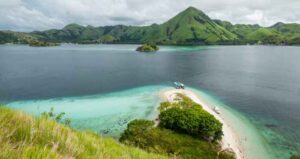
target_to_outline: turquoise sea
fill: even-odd
[[[155,119],[158,113],[157,107],[160,103],[160,99],[158,94],[161,89],[165,87],[161,86],[146,86],[112,93],[91,95],[74,97],[69,97],[57,98],[42,100],[29,100],[13,102],[8,104],[10,107],[18,109],[37,115],[47,112],[52,108],[56,114],[62,112],[66,112],[66,118],[70,118],[72,122],[72,126],[79,129],[88,130],[93,130],[101,134],[118,138],[125,128],[128,122],[137,118],[151,119],[151,120]]]
[[[216,46],[194,47],[178,47],[162,46],[160,52],[147,54],[134,52],[137,45],[79,45],[65,44],[59,47],[35,48],[22,45],[0,45],[0,103],[37,115],[53,107],[55,112],[66,112],[66,116],[71,118],[73,128],[92,130],[107,136],[117,138],[124,129],[129,121],[136,118],[154,119],[157,113],[157,107],[160,101],[158,95],[159,91],[171,86],[173,81],[181,81],[207,100],[212,105],[218,105],[237,132],[242,135],[245,141],[249,158],[263,159],[272,158],[284,159],[289,157],[291,153],[300,151],[300,98],[300,66],[299,62],[300,56],[300,47],[268,46]]]

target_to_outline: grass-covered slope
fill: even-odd
[[[161,25],[163,31],[165,35],[167,35],[168,39],[174,41],[178,43],[190,43],[211,44],[218,43],[224,41],[229,41],[237,39],[235,35],[228,31],[224,28],[213,21],[207,15],[201,11],[193,7],[190,7],[185,10],[174,17],[165,23]]]
[[[234,25],[227,21],[215,20],[214,20],[216,23],[222,26],[232,33],[236,35],[237,35],[237,36],[239,40],[237,41],[241,42],[245,41],[245,40],[247,37],[247,35],[261,28],[262,27],[256,24],[255,25],[237,24]]]
[[[271,27],[263,27],[256,24],[255,25],[237,24],[234,25],[229,22],[218,20],[213,20],[217,23],[236,35],[237,35],[238,39],[235,44],[273,44],[277,45],[286,44],[291,45],[300,44],[297,36],[300,31],[300,27],[297,27],[297,24],[289,24],[279,23]]]
[[[285,36],[286,38],[286,44],[291,45],[300,45],[300,24],[292,23],[285,24],[285,23],[280,22],[270,27],[273,29],[279,32]]]
[[[0,44],[9,43],[19,43],[24,44],[22,43],[28,44],[33,41],[35,41],[39,38],[38,37],[30,35],[29,33],[20,32],[6,31],[0,31]]]
[[[280,22],[279,22],[274,25],[270,27],[272,28],[278,31],[278,32],[282,33],[286,35],[292,35],[292,36],[296,35],[300,35],[300,24],[292,23],[287,23],[287,24]]]
[[[139,149],[126,146],[116,142],[115,140],[101,137],[94,133],[78,131],[72,129],[45,118],[34,118],[22,112],[11,110],[0,106],[0,159],[6,159],[17,158],[21,159],[26,158],[37,158],[41,159],[46,158],[56,159],[67,158],[75,158],[79,159],[83,158],[112,159],[128,159],[132,158],[145,159],[163,159],[165,157],[154,154],[150,154]]]
[[[270,44],[281,44],[285,43],[285,37],[275,30],[270,28],[259,28],[259,29],[246,35],[246,40],[251,43],[255,43]]]

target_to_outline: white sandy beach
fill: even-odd
[[[199,96],[190,90],[176,89],[168,89],[160,92],[160,96],[164,101],[168,101],[172,102],[176,97],[176,94],[179,93],[183,94],[190,98],[195,102],[201,105],[202,105],[203,109],[215,116],[215,118],[219,120],[223,125],[223,131],[224,135],[221,141],[222,148],[223,150],[227,149],[231,149],[235,152],[237,159],[244,159],[245,153],[244,155],[244,150],[241,143],[240,137],[234,132],[232,126],[231,128],[230,123],[226,122],[226,119],[222,116],[222,112],[218,115],[212,108],[215,106],[211,106],[207,103]]]

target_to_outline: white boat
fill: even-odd
[[[184,84],[179,82],[174,82],[175,88],[178,89],[184,89]]]
[[[218,107],[214,107],[213,110],[218,114],[220,114],[221,113]]]

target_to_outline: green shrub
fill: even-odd
[[[154,121],[144,120],[140,119],[142,120],[134,120],[130,122],[127,126],[127,128],[122,134],[119,140],[122,142],[126,141],[127,140],[132,141],[137,140],[139,134],[143,134],[143,133],[148,131],[148,130],[153,128],[154,126]],[[136,142],[135,146],[141,147],[142,148],[146,148],[147,143],[144,142],[144,140],[140,139],[138,143]]]
[[[184,133],[194,136],[211,140],[220,140],[223,134],[222,129],[222,124],[214,116],[203,110],[201,106],[193,101],[187,97],[183,95],[178,95],[181,99],[180,101],[172,103],[163,103],[160,107],[165,109],[160,112],[159,118],[160,122],[158,126],[173,130],[177,132]]]
[[[289,158],[292,159],[300,159],[300,154],[296,154],[294,155],[293,155]]]
[[[216,159],[218,155],[220,148],[217,144],[208,142],[202,139],[197,139],[185,134],[180,134],[170,130],[164,128],[154,127],[154,123],[152,121],[144,120],[134,120],[128,124],[127,128],[122,135],[120,139],[121,142],[132,146],[136,146],[146,150],[153,153],[156,153],[170,156],[171,158],[190,159]],[[228,154],[222,153],[219,155],[219,159],[234,159],[234,157]]]

